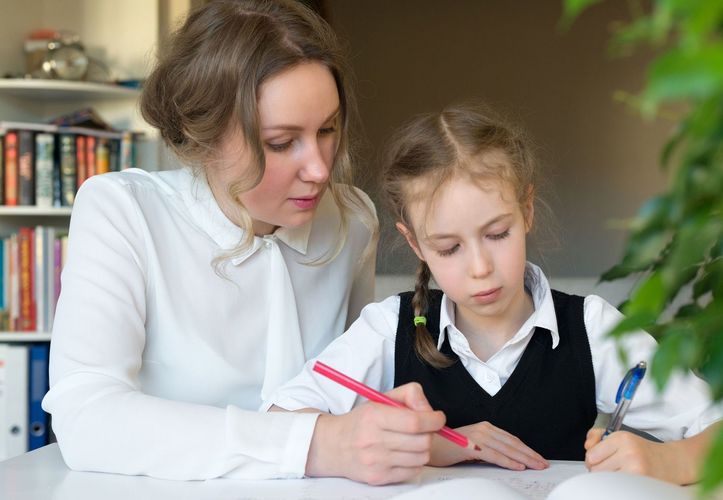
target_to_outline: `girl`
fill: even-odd
[[[430,461],[431,465],[446,465],[468,460],[483,460],[516,469],[546,467],[545,459],[583,460],[594,470],[629,470],[681,483],[695,482],[699,464],[712,433],[711,423],[720,418],[710,407],[705,383],[690,374],[672,379],[660,396],[648,380],[639,390],[625,422],[669,443],[654,443],[625,432],[616,432],[600,443],[598,431],[590,431],[598,412],[612,413],[618,385],[627,368],[619,362],[615,342],[605,334],[622,316],[599,296],[576,297],[552,290],[540,268],[526,261],[526,236],[533,226],[535,198],[534,161],[520,134],[478,109],[462,105],[417,118],[395,135],[387,158],[382,185],[396,217],[396,225],[420,261],[415,290],[367,306],[348,332],[333,342],[317,359],[377,389],[387,390],[411,381],[419,383],[433,408],[444,411],[448,423],[481,447],[481,452],[468,451],[435,436]],[[298,376],[280,388],[264,405],[289,410],[312,408],[340,415],[362,402],[356,394],[311,372],[312,359]],[[650,360],[656,342],[644,331],[623,340],[630,360]],[[442,290],[429,289],[432,277]]]
[[[360,480],[401,481],[415,474],[423,464],[430,440],[426,434],[409,438],[402,432],[409,424],[433,433],[445,421],[439,412],[378,410],[370,420],[366,409],[316,423],[317,415],[271,415],[256,412],[262,400],[347,327],[373,295],[376,215],[366,195],[352,187],[348,129],[353,109],[348,77],[336,38],[324,21],[295,1],[247,0],[210,2],[188,16],[146,82],[141,104],[143,114],[185,166],[175,170],[151,173],[135,170],[94,177],[84,184],[77,197],[71,221],[69,251],[52,335],[50,389],[44,400],[65,462],[73,469],[143,475],[175,479],[298,477],[309,471],[317,475],[346,475]],[[355,433],[381,434],[403,437],[401,459],[384,442],[373,451],[373,463],[362,463],[355,447]],[[396,396],[418,410],[427,408],[418,387],[399,388]],[[322,438],[341,428],[353,430],[332,441]],[[346,446],[345,460],[337,459],[336,446]]]

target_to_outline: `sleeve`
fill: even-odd
[[[139,377],[146,338],[144,323],[148,314],[146,292],[147,253],[144,248],[147,229],[140,209],[129,188],[116,179],[99,176],[87,180],[77,195],[71,220],[67,262],[62,274],[62,291],[57,307],[51,342],[50,389],[43,402],[44,409],[53,415],[53,427],[64,459],[71,469],[151,476],[167,479],[205,479],[223,476],[245,478],[300,477],[304,474],[306,458],[317,415],[305,414],[263,414],[231,407],[222,408],[165,399],[142,393]]]
[[[376,233],[370,234],[369,228],[354,220],[354,230],[362,232],[363,236],[359,251],[360,256],[364,257],[355,273],[350,293],[346,327],[348,328],[358,318],[363,307],[373,302],[375,298],[376,247]],[[362,191],[355,188],[356,192],[365,204],[366,215],[377,227],[378,223],[374,205],[370,198]]]
[[[662,392],[658,392],[655,384],[649,374],[641,382],[625,418],[625,425],[647,432],[664,441],[676,440],[693,436],[723,417],[720,406],[713,406],[708,384],[689,371],[684,373],[678,371],[672,375]],[[624,317],[619,311],[599,296],[592,295],[585,298],[585,323],[589,338],[596,384],[596,400],[598,411],[604,413],[612,413],[616,407],[615,398],[619,385],[630,366],[624,366],[618,353],[619,343],[606,334]],[[627,354],[628,363],[632,365],[640,361],[646,361],[649,367],[657,347],[655,339],[645,331],[636,331],[624,336],[620,341],[620,345]]]
[[[267,410],[273,405],[292,411],[307,408],[313,408],[333,414],[345,414],[366,399],[313,371],[313,365],[318,360],[379,391],[385,392],[394,388],[394,351],[399,305],[399,295],[389,297],[380,303],[372,303],[363,308],[360,316],[345,333],[333,341],[319,356],[308,361],[305,365],[301,373],[277,389],[261,407],[262,411]]]

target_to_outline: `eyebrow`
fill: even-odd
[[[504,219],[512,216],[512,213],[506,213],[498,216],[492,219],[483,225],[479,230],[483,230],[496,223]],[[438,233],[440,234],[431,234],[427,236],[427,240],[438,240],[454,238],[458,236],[454,234]]]
[[[279,124],[271,126],[268,127],[264,127],[260,130],[278,130],[299,131],[303,130],[303,127],[296,125]],[[340,111],[340,107],[338,107],[321,123],[326,123],[334,119],[339,115]]]

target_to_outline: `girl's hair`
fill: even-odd
[[[527,200],[534,195],[536,163],[520,131],[506,124],[494,116],[491,111],[479,104],[464,104],[447,107],[442,112],[420,115],[401,128],[390,140],[384,160],[382,189],[395,218],[413,232],[406,208],[414,201],[425,200],[428,213],[440,188],[453,178],[462,178],[478,184],[505,181],[513,186],[516,198],[525,213]],[[425,325],[420,324],[415,327],[414,347],[419,358],[438,369],[451,365],[452,361],[439,350]],[[428,290],[431,273],[426,262],[420,261],[412,304],[415,316],[428,316]]]
[[[235,127],[239,129],[251,154],[247,173],[228,186],[228,192],[235,201],[245,232],[243,240],[230,256],[242,252],[253,244],[252,220],[237,196],[261,182],[265,168],[265,155],[259,132],[257,101],[261,85],[276,75],[304,62],[317,62],[325,66],[334,77],[340,99],[339,144],[332,170],[329,189],[341,213],[340,238],[329,259],[337,255],[343,246],[348,230],[349,211],[358,213],[364,225],[370,229],[372,236],[366,255],[370,254],[376,241],[377,227],[376,218],[353,188],[349,138],[349,128],[355,117],[355,105],[350,87],[350,75],[338,40],[326,22],[308,8],[293,0],[214,0],[189,14],[182,26],[172,35],[167,49],[144,84],[140,105],[144,119],[159,130],[162,138],[180,160],[196,168],[221,160],[218,151],[227,132]]]

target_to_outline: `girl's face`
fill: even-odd
[[[256,235],[270,234],[278,227],[297,227],[311,220],[327,187],[338,144],[340,103],[336,82],[328,69],[320,63],[310,62],[297,65],[269,79],[261,85],[258,97],[260,135],[266,158],[264,174],[260,184],[238,196],[253,220],[253,230]],[[240,131],[230,131],[222,146],[223,157],[230,159],[230,167],[214,170],[213,175],[215,182],[226,186],[243,174],[246,167],[245,142]]]
[[[431,207],[426,200],[410,204],[408,214],[413,229],[413,233],[400,223],[398,227],[420,259],[426,261],[437,283],[457,306],[456,315],[482,331],[505,323],[508,316],[513,315],[523,307],[525,299],[524,274],[526,259],[526,235],[532,223],[532,196],[530,196],[524,214],[510,183],[505,181],[491,181],[481,185],[470,180],[455,177],[440,188]]]

